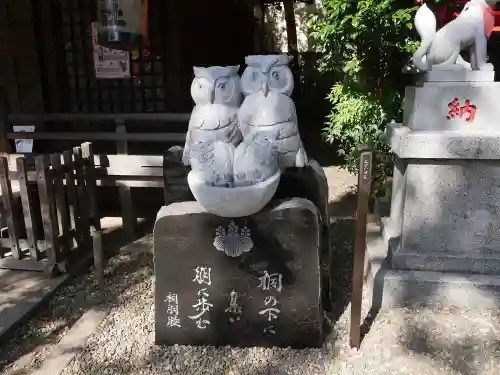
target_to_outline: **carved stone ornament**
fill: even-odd
[[[245,226],[241,229],[236,225],[234,221],[231,221],[226,229],[222,226],[217,227],[213,245],[217,250],[225,252],[226,255],[232,257],[237,257],[242,255],[243,253],[248,252],[253,248],[253,242],[250,236],[251,232],[249,228]]]
[[[489,3],[494,4],[492,0],[471,0],[465,4],[461,13],[453,20],[438,30],[435,15],[425,3],[420,7],[415,16],[415,27],[421,39],[421,44],[403,71],[409,73],[418,73],[433,70],[453,70],[468,69],[486,71],[494,71],[493,65],[487,62],[487,40],[493,31],[494,21],[494,12]],[[471,61],[467,62],[461,57],[460,52],[466,49],[470,51]]]

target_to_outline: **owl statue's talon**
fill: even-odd
[[[278,152],[275,146],[275,140],[277,136],[273,133],[256,131],[248,134],[242,143],[235,149],[234,160],[233,173],[236,177],[235,182],[235,186],[250,186],[264,181],[272,176],[279,170],[278,159]]]
[[[302,168],[306,166],[308,162],[307,154],[306,153],[304,148],[300,148],[297,153],[296,155],[295,166],[299,168]]]

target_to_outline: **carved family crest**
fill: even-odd
[[[249,252],[253,247],[253,242],[250,236],[252,231],[246,226],[240,229],[232,220],[226,228],[222,226],[217,227],[213,245],[217,250],[225,252],[226,255],[232,257],[237,257],[241,255],[245,252]]]

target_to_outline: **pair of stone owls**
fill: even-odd
[[[261,55],[259,56],[247,56],[245,60],[247,66],[240,79],[238,74],[239,66],[215,67],[194,67],[194,79],[191,86],[191,94],[195,104],[190,120],[183,156],[183,163],[191,166],[193,170],[203,174],[206,182],[215,186],[235,187],[252,185],[264,181],[281,169],[294,166],[303,168],[307,163],[307,157],[298,130],[295,105],[290,97],[294,86],[292,73],[288,65],[292,58],[286,55]],[[245,97],[242,104],[242,93]]]

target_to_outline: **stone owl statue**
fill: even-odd
[[[182,159],[184,165],[190,165],[190,153],[194,144],[210,141],[226,141],[236,146],[241,142],[242,136],[237,124],[238,109],[241,103],[240,78],[238,74],[239,66],[229,66],[225,67],[215,66],[213,67],[194,67],[194,78],[191,87],[191,95],[195,103],[190,119]]]
[[[295,106],[290,96],[294,88],[293,75],[288,65],[293,57],[284,54],[280,55],[255,55],[247,56],[245,60],[247,66],[241,78],[241,89],[245,97],[238,114],[238,124],[244,138],[254,131],[265,131],[277,134],[276,144],[279,155],[279,164],[281,168],[294,167],[304,167],[308,161],[299,133]]]

